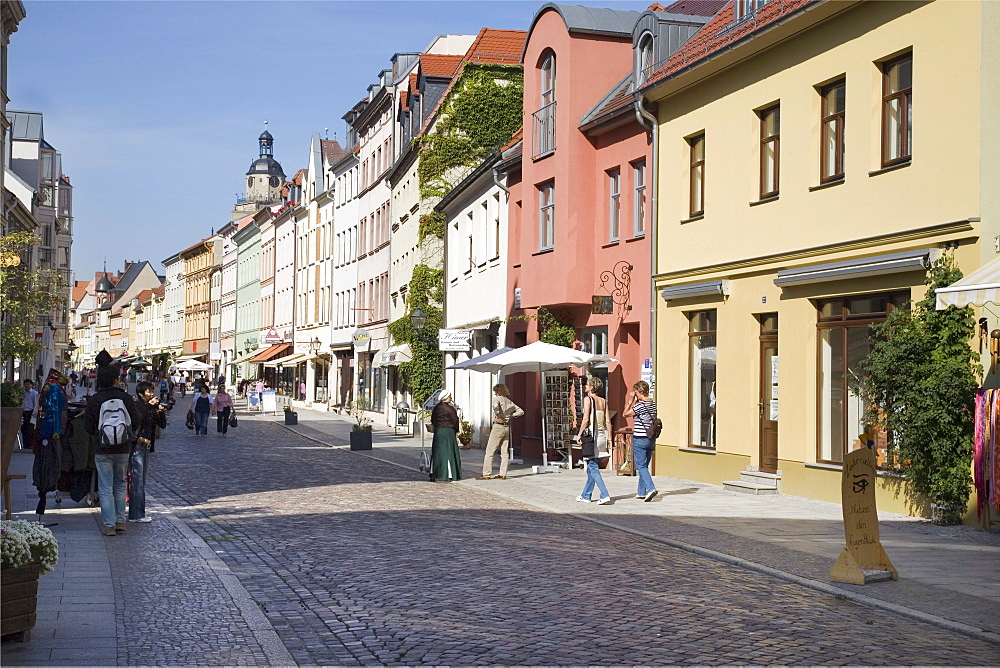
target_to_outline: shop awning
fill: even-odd
[[[380,353],[377,360],[376,367],[396,366],[402,363],[408,362],[412,360],[412,353],[409,344],[404,343],[390,348]]]
[[[926,248],[897,253],[874,256],[830,263],[819,264],[778,271],[774,284],[780,287],[810,284],[834,280],[848,279],[874,275],[880,275],[910,271],[924,271],[930,264],[929,259],[932,249]]]
[[[292,348],[292,344],[278,344],[262,350],[257,353],[247,361],[251,363],[263,363],[268,361],[288,354]]]
[[[660,292],[661,297],[666,301],[683,298],[692,297],[699,297],[721,295],[728,296],[730,293],[730,280],[718,280],[716,281],[710,281],[665,287]]]
[[[936,310],[942,310],[950,306],[962,307],[967,306],[983,306],[988,303],[1000,304],[1000,256],[948,287],[936,289]]]
[[[306,360],[310,355],[303,353],[295,353],[283,357],[273,358],[263,364],[264,367],[271,368],[276,368],[279,364],[283,366],[290,366]]]

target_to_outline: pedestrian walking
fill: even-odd
[[[178,375],[178,379],[176,383],[180,390],[181,396],[184,397],[186,396],[187,379],[185,375],[181,374],[182,375]]]
[[[136,385],[137,408],[139,415],[138,427],[136,431],[136,437],[129,460],[128,521],[140,523],[150,522],[152,518],[146,515],[145,502],[145,489],[149,465],[149,453],[153,452],[157,429],[167,427],[166,410],[155,395],[153,383],[141,382]]]
[[[459,414],[452,401],[452,393],[448,390],[443,390],[439,396],[439,402],[432,411],[431,420],[434,430],[431,453],[431,462],[432,468],[430,476],[431,481],[453,481],[461,479],[461,462],[458,443],[456,435],[460,425]]]
[[[640,380],[634,384],[626,399],[626,405],[622,413],[623,417],[634,417],[633,436],[633,454],[638,480],[638,488],[636,498],[649,503],[658,493],[652,480],[649,468],[655,445],[652,438],[647,435],[652,428],[653,420],[657,419],[657,409],[655,403],[649,399],[649,384]]]
[[[299,400],[304,401],[306,397],[306,384],[303,380],[299,386]]]
[[[583,403],[583,415],[576,439],[581,445],[584,464],[587,475],[587,479],[581,495],[575,500],[589,503],[592,499],[592,494],[595,484],[601,495],[598,501],[598,505],[607,505],[612,501],[600,471],[601,460],[608,457],[610,453],[608,446],[611,429],[610,413],[607,409],[607,402],[598,393],[604,385],[600,378],[590,377],[585,386],[586,394]],[[585,436],[593,450],[588,452],[584,442]]]
[[[509,423],[512,418],[523,416],[524,411],[510,400],[508,387],[504,384],[498,384],[493,387],[494,396],[491,404],[492,424],[484,460],[482,475],[477,476],[477,480],[493,479],[492,470],[493,458],[499,448],[500,454],[500,469],[496,479],[507,479],[510,455]]]
[[[219,436],[226,437],[228,431],[230,416],[234,408],[232,397],[226,390],[224,385],[220,383],[213,405],[213,411],[217,416],[217,432]]]
[[[207,385],[203,384],[199,388],[197,393],[193,395],[191,410],[195,413],[196,435],[200,435],[207,436],[207,426],[210,414],[214,411],[214,398],[209,394]]]
[[[170,386],[169,380],[165,376],[160,380],[159,387],[159,400],[161,404],[166,404],[169,392]]]
[[[133,425],[140,424],[140,416],[134,399],[119,387],[120,373],[118,366],[110,365],[99,368],[97,375],[97,392],[88,399],[86,412],[84,418],[86,431],[94,437],[94,456],[98,477],[102,526],[102,533],[108,537],[125,532],[127,483],[126,476],[133,439]]]
[[[21,426],[22,448],[28,448],[32,447],[34,436],[34,426],[32,422],[34,412],[38,403],[38,392],[34,387],[34,382],[30,379],[23,380],[24,393],[22,404],[22,422]]]

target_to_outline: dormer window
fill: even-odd
[[[650,33],[646,33],[639,39],[637,69],[637,80],[639,85],[645,84],[652,72],[654,63],[653,50],[653,38]]]
[[[734,22],[738,23],[752,16],[756,10],[764,6],[769,0],[734,0]]]

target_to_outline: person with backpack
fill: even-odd
[[[658,434],[653,425],[658,423],[656,404],[649,399],[649,384],[641,380],[635,383],[627,396],[623,417],[634,417],[633,436],[633,453],[638,483],[636,499],[641,499],[645,502],[652,501],[658,493],[653,483],[649,469],[655,446],[655,438]]]
[[[102,532],[106,537],[125,532],[126,513],[127,471],[134,435],[134,426],[140,425],[140,415],[133,398],[119,387],[120,369],[114,365],[100,367],[97,376],[97,392],[88,398],[84,422],[86,431],[94,437],[95,464],[98,475],[102,525]]]
[[[207,436],[207,427],[210,415],[214,409],[214,398],[210,395],[207,384],[201,384],[198,389],[197,393],[193,395],[192,407],[191,408],[195,415],[196,435],[200,435]]]
[[[137,425],[135,442],[129,460],[130,481],[128,499],[128,522],[147,523],[153,519],[145,514],[145,487],[148,471],[149,453],[153,452],[157,428],[166,428],[166,410],[154,393],[154,385],[149,382],[140,382],[136,387],[137,406],[139,414]]]

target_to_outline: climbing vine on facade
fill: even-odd
[[[406,315],[389,324],[389,331],[394,341],[409,343],[413,360],[399,365],[399,371],[409,385],[416,405],[422,404],[441,384],[443,367],[441,354],[436,345],[437,332],[443,322],[442,304],[444,295],[444,271],[421,264],[414,268],[406,298]],[[426,324],[421,334],[414,330],[408,315],[419,307],[427,316]]]
[[[472,168],[491,151],[495,151],[508,142],[522,122],[523,74],[521,66],[465,63],[458,80],[440,112],[432,131],[420,139],[420,158],[418,172],[422,197],[444,197],[465,175],[464,170],[452,171],[461,167]]]
[[[433,237],[443,241],[445,237],[445,231],[446,219],[443,213],[436,211],[420,216],[418,230],[418,243],[422,243],[429,237]]]

